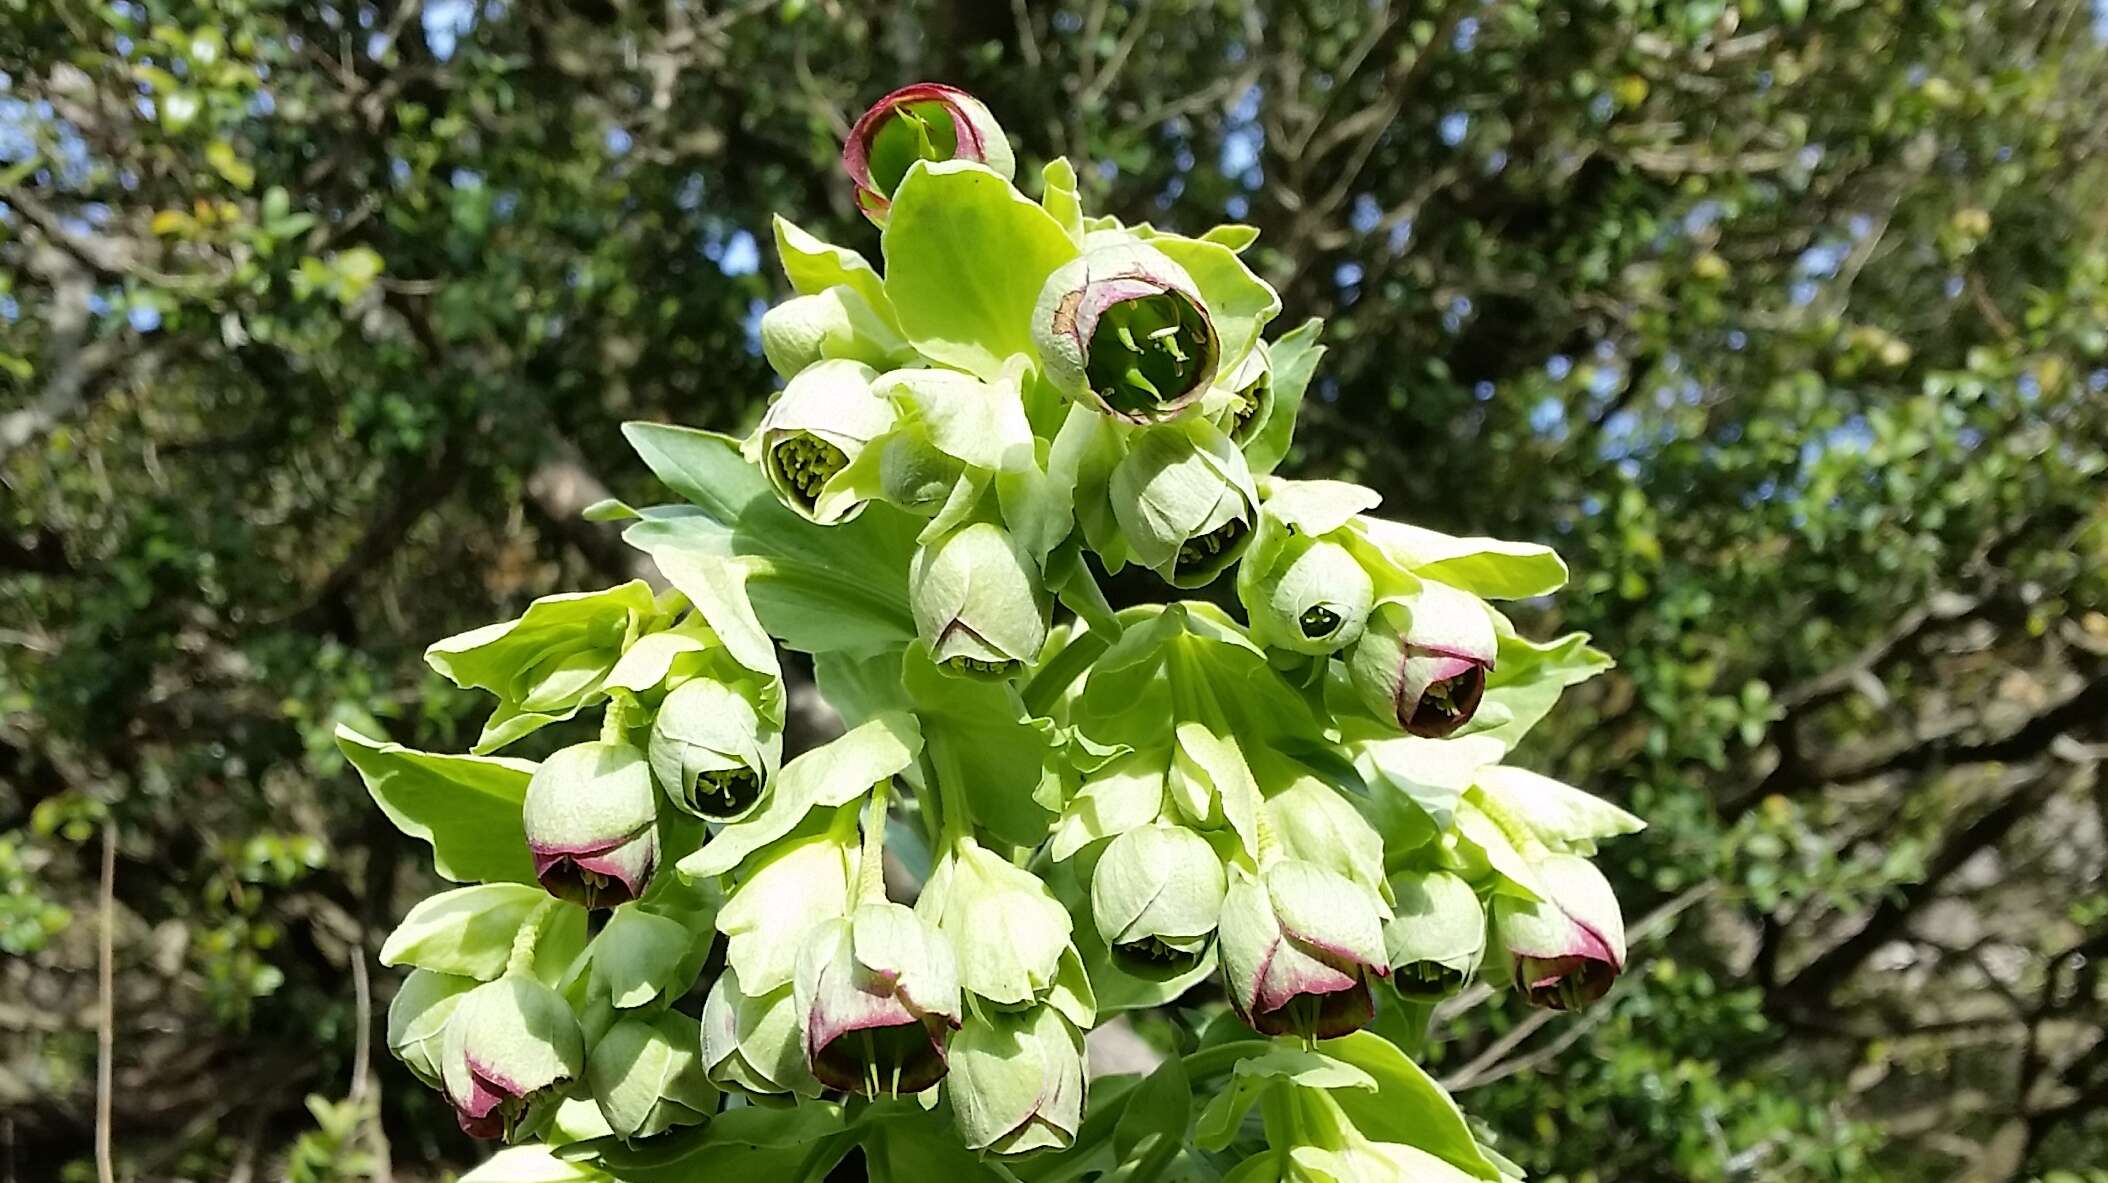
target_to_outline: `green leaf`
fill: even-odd
[[[428,753],[369,738],[340,724],[334,733],[340,749],[362,777],[370,794],[400,831],[432,845],[435,869],[440,876],[458,882],[500,881],[535,883],[532,865],[524,840],[520,813],[526,787],[535,767],[532,762],[498,757]]]
[[[539,886],[501,882],[457,888],[421,900],[387,938],[378,956],[385,966],[407,966],[489,981],[502,975],[518,930],[549,897]]]
[[[1380,1037],[1365,1031],[1320,1043],[1325,1054],[1358,1070],[1373,1082],[1374,1091],[1335,1092],[1333,1098],[1364,1135],[1374,1140],[1407,1144],[1429,1152],[1478,1177],[1497,1181],[1501,1173],[1480,1151],[1461,1111],[1443,1088],[1402,1051]]]
[[[1488,676],[1480,713],[1501,712],[1506,720],[1471,734],[1493,739],[1512,751],[1529,730],[1548,714],[1565,688],[1588,680],[1612,668],[1615,663],[1608,655],[1588,646],[1588,633],[1573,633],[1542,644],[1519,637],[1505,618],[1495,617],[1499,641],[1495,664]]]
[[[1257,227],[1240,223],[1225,223],[1213,227],[1201,235],[1201,240],[1221,245],[1234,252],[1242,253],[1260,237],[1260,231]]]
[[[1057,157],[1046,164],[1042,171],[1043,189],[1042,206],[1063,228],[1070,238],[1080,243],[1085,232],[1079,195],[1077,175],[1073,166],[1065,157]]]
[[[931,359],[991,380],[999,376],[1011,355],[1033,355],[1032,314],[1046,277],[1079,252],[1059,221],[984,166],[962,161],[913,165],[895,193],[882,240],[886,271],[885,287],[900,315],[902,331],[920,352]]]
[[[1489,599],[1521,599],[1547,594],[1565,585],[1568,573],[1565,564],[1549,546],[1481,537],[1456,537],[1406,523],[1367,517],[1360,522],[1363,535],[1388,558],[1414,574]]]
[[[676,998],[692,983],[680,981],[678,972],[696,935],[678,921],[645,911],[634,905],[619,907],[590,945],[592,972],[596,980],[606,987],[613,1006],[620,1010],[646,1006],[663,993]]]
[[[1318,340],[1324,322],[1314,317],[1268,345],[1274,403],[1266,421],[1254,430],[1244,446],[1247,463],[1254,476],[1272,472],[1288,454],[1301,402],[1325,348]]]
[[[1166,1161],[1184,1146],[1186,1128],[1191,1114],[1192,1092],[1181,1057],[1172,1055],[1129,1093],[1127,1103],[1118,1121],[1113,1138],[1117,1154],[1123,1160],[1142,1158]],[[1154,1177],[1155,1172],[1142,1172],[1135,1182]]]
[[[1252,1106],[1257,1103],[1262,1093],[1284,1081],[1304,1087],[1327,1089],[1354,1089],[1374,1092],[1378,1087],[1377,1081],[1358,1067],[1318,1052],[1280,1045],[1264,1053],[1237,1061],[1230,1083],[1210,1101],[1201,1114],[1194,1133],[1194,1143],[1206,1149],[1220,1151],[1229,1145]]]
[[[724,827],[695,853],[678,864],[679,873],[690,878],[723,875],[738,867],[745,858],[791,832],[812,808],[838,806],[861,797],[878,782],[901,773],[913,764],[924,742],[913,717],[897,712],[880,715],[826,744],[798,756],[782,767],[762,807],[752,816]]]
[[[747,596],[764,634],[791,648],[812,652],[868,653],[903,645],[914,636],[905,573],[919,523],[883,505],[873,505],[854,521],[824,528],[804,520],[779,504],[758,471],[739,455],[737,442],[715,433],[658,424],[630,423],[623,430],[634,448],[661,480],[693,505],[650,509],[623,534],[626,541],[661,563],[688,570],[695,564],[738,558]]]
[[[895,332],[899,332],[899,323],[881,277],[860,253],[825,242],[778,214],[773,220],[773,230],[781,265],[794,290],[801,295],[817,295],[837,285],[846,285],[858,294]]]
[[[504,1148],[459,1178],[458,1183],[611,1183],[611,1177],[588,1162],[569,1162],[557,1157],[549,1147],[539,1144],[528,1144]]]
[[[938,771],[967,796],[975,822],[1003,843],[1033,847],[1045,837],[1052,815],[1034,799],[1034,791],[1051,771],[1049,765],[1054,749],[1054,728],[1051,721],[1030,716],[1015,688],[1007,683],[993,685],[944,675],[931,661],[920,644],[910,647],[903,659],[902,682],[911,698]]]
[[[1402,736],[1366,742],[1359,747],[1359,763],[1374,773],[1372,780],[1407,797],[1431,819],[1437,829],[1446,831],[1452,824],[1457,803],[1474,782],[1481,769],[1498,762],[1506,750],[1498,741],[1483,734],[1444,740]]]

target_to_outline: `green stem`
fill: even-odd
[[[548,898],[539,902],[516,932],[505,969],[505,976],[530,973],[541,931],[548,917],[558,903],[555,898]]]
[[[1218,1045],[1200,1050],[1183,1057],[1183,1065],[1190,1081],[1197,1081],[1230,1071],[1238,1062],[1266,1052],[1273,1046],[1270,1041],[1259,1039],[1248,1039]]]
[[[865,808],[857,886],[852,901],[853,906],[884,902],[886,898],[883,879],[884,844],[890,784],[890,780],[877,782]]]
[[[931,757],[932,784],[941,804],[943,817],[938,847],[932,850],[932,859],[941,857],[944,851],[973,835],[974,821],[971,806],[964,790],[965,779],[956,756],[947,744],[932,740],[927,750]]]
[[[610,696],[602,718],[600,742],[610,744],[626,744],[628,740],[629,717],[631,712],[632,701],[628,695],[616,692]]]
[[[1027,684],[1022,694],[1024,705],[1032,716],[1045,716],[1051,711],[1067,688],[1111,646],[1113,638],[1094,630],[1074,637],[1060,652],[1039,667]]]

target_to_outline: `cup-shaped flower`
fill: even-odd
[[[892,404],[872,392],[871,383],[878,373],[863,362],[842,359],[816,361],[798,373],[770,407],[742,449],[750,461],[758,464],[780,501],[795,512],[816,524],[831,525],[854,518],[868,501],[867,493],[854,487],[850,466],[895,423]]]
[[[656,795],[644,753],[626,744],[591,742],[562,749],[543,761],[530,779],[522,808],[523,828],[537,879],[552,896],[589,909],[613,907],[642,896],[657,864]]]
[[[1364,708],[1377,718],[1391,721],[1410,734],[1427,738],[1447,738],[1469,722],[1478,709],[1498,645],[1489,608],[1474,596],[1443,584],[1425,580],[1415,595],[1378,604],[1347,661],[1350,680]]]
[[[1329,539],[1298,538],[1282,549],[1270,570],[1248,586],[1239,584],[1254,637],[1267,645],[1309,655],[1329,654],[1359,641],[1372,607],[1374,589],[1371,577],[1347,547]]]
[[[917,550],[909,569],[910,604],[920,638],[930,647],[932,661],[949,673],[996,679],[1012,676],[1037,657],[1047,635],[1049,602],[1036,565],[1012,533],[990,522],[970,523]]]
[[[509,974],[466,993],[446,1025],[442,1061],[444,1090],[464,1131],[477,1138],[509,1136],[520,1127],[530,1106],[560,1090],[584,1069],[584,1047],[576,1017],[557,993],[525,974]]]
[[[586,1064],[586,1079],[597,1107],[615,1135],[625,1141],[660,1133],[672,1127],[701,1123],[717,1110],[718,1091],[707,1077],[699,1053],[699,1031],[694,1021],[671,1010],[650,1019],[630,1018],[615,1023],[595,1041]]]
[[[811,1072],[823,1085],[865,1095],[917,1093],[939,1082],[947,1071],[946,1046],[950,1032],[959,1025],[959,981],[951,949],[937,929],[904,905],[878,901],[863,904],[847,917],[825,922],[811,931],[800,953],[794,985],[804,1051]]]
[[[475,979],[417,968],[407,976],[390,1005],[387,1018],[387,1044],[390,1049],[421,1081],[436,1087],[442,1085],[444,1034],[447,1024],[463,998],[480,984]]]
[[[1133,423],[1161,422],[1203,398],[1218,369],[1220,344],[1214,323],[1194,281],[1185,269],[1155,248],[1136,240],[1101,245],[1053,271],[1042,289],[1034,314],[1035,341],[1049,379],[1070,397],[1105,414]]]
[[[1438,870],[1404,872],[1390,880],[1397,905],[1384,930],[1394,986],[1403,997],[1430,1002],[1456,993],[1476,973],[1485,951],[1487,923],[1484,909],[1470,884],[1455,874]]]
[[[701,1059],[711,1080],[722,1087],[757,1095],[786,1094],[817,1095],[821,1089],[806,1067],[800,1035],[800,1021],[793,987],[788,983],[764,994],[750,995],[743,990],[736,970],[728,966],[708,992],[701,1016]]]
[[[780,761],[781,733],[763,714],[742,687],[706,678],[696,678],[681,684],[665,697],[654,718],[647,750],[652,771],[676,807],[696,816],[715,821],[731,821],[748,813],[761,798]]]
[[[955,952],[959,983],[966,990],[996,1006],[1018,1007],[1048,995],[1060,975],[1062,959],[1071,947],[1072,921],[1068,912],[1052,894],[1044,880],[968,838],[959,840],[938,859],[917,903],[917,911],[939,930]]]
[[[922,82],[900,88],[882,98],[857,120],[845,145],[842,164],[856,186],[858,207],[875,223],[884,225],[891,199],[910,168],[917,160],[941,161],[959,159],[979,162],[1008,180],[1015,176],[1015,158],[1006,136],[986,106],[967,92],[940,83]]]
[[[1494,932],[1508,962],[1515,986],[1532,1005],[1557,1010],[1574,1010],[1600,999],[1611,987],[1626,961],[1626,943],[1622,915],[1613,890],[1597,868],[1585,857],[1552,853],[1531,864],[1543,898],[1532,902],[1504,894],[1493,897]]]
[[[994,1013],[970,1017],[952,1041],[947,1089],[959,1133],[967,1149],[1004,1155],[1070,1146],[1080,1123],[1085,1096],[1083,1037],[1055,1007],[1044,1005],[1014,1014]]]
[[[1206,956],[1220,918],[1226,882],[1220,858],[1205,838],[1185,827],[1154,824],[1127,831],[1108,843],[1091,875],[1092,919],[1115,962],[1124,972],[1147,979],[1167,979],[1192,969]]]
[[[1296,859],[1281,859],[1256,876],[1241,872],[1233,874],[1225,896],[1220,927],[1220,954],[1232,1006],[1246,1023],[1263,1034],[1331,1038],[1359,1029],[1374,1016],[1369,978],[1386,976],[1390,969],[1383,947],[1381,902],[1374,893],[1337,873]]]
[[[1113,471],[1107,488],[1114,514],[1133,558],[1181,589],[1205,586],[1238,560],[1250,542],[1258,503],[1252,480],[1242,455],[1214,425],[1197,420],[1149,428],[1137,435],[1130,450]]]
[[[1253,348],[1218,387],[1227,395],[1220,425],[1233,442],[1242,448],[1265,423],[1272,413],[1274,398],[1271,364],[1264,342],[1255,342]]]
[[[943,452],[921,433],[903,431],[890,434],[882,446],[879,463],[879,497],[897,508],[923,516],[933,516],[944,506],[964,471],[964,462]]]
[[[787,380],[822,359],[848,359],[884,369],[911,359],[914,352],[901,335],[860,294],[847,285],[837,285],[812,294],[794,297],[768,309],[760,319],[759,334],[764,355],[775,372]]]

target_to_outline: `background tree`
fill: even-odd
[[[2014,1178],[2100,1163],[2108,1146],[2108,865],[2108,520],[2108,209],[2102,167],[2108,12],[2083,0],[1593,0],[971,3],[345,2],[0,2],[0,949],[0,1161],[86,1163],[95,1101],[99,832],[114,833],[114,1113],[120,1169],[139,1178],[428,1172],[468,1154],[442,1114],[370,1045],[392,979],[370,957],[415,884],[399,844],[326,740],[340,718],[427,748],[465,747],[475,705],[421,670],[423,640],[514,613],[536,594],[627,577],[631,556],[577,512],[606,490],[654,499],[614,428],[629,417],[741,429],[771,388],[752,330],[775,286],[765,211],[794,207],[831,238],[868,244],[831,158],[850,114],[902,81],[942,77],[985,96],[1036,171],[1041,153],[1075,157],[1099,208],[1175,226],[1243,218],[1291,319],[1326,316],[1331,353],[1290,469],[1342,472],[1433,527],[1551,541],[1575,566],[1577,586],[1528,625],[1586,628],[1622,659],[1521,754],[1650,817],[1654,829],[1615,852],[1640,927],[1636,970],[1601,1010],[1554,1019],[1467,999],[1437,1020],[1441,1066],[1525,1167],[1565,1178]]]

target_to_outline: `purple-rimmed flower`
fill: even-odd
[[[1374,1006],[1368,979],[1386,977],[1390,971],[1381,931],[1385,912],[1376,894],[1333,871],[1294,859],[1281,859],[1255,877],[1248,874],[1234,874],[1223,903],[1219,939],[1220,954],[1232,1006],[1246,1023],[1263,1034],[1331,1038],[1357,1030],[1373,1018]]]
[[[1005,134],[986,106],[967,92],[942,83],[922,82],[899,88],[878,101],[859,118],[845,143],[842,165],[855,184],[858,207],[875,223],[883,225],[895,191],[915,161],[967,160],[979,162],[1008,180],[1016,174],[1014,156]]]
[[[1370,615],[1362,636],[1347,656],[1350,681],[1366,709],[1378,718],[1390,720],[1407,733],[1426,738],[1447,738],[1472,720],[1480,704],[1498,646],[1490,609],[1474,596],[1443,584],[1427,581],[1411,598],[1382,601]]]
[[[1192,278],[1179,264],[1148,244],[1131,240],[1098,247],[1055,270],[1043,286],[1034,314],[1034,338],[1049,378],[1070,397],[1108,415],[1134,423],[1166,421],[1203,397],[1216,375],[1221,347],[1213,321]]]
[[[1548,855],[1531,866],[1544,897],[1534,902],[1499,894],[1494,901],[1494,932],[1508,960],[1513,982],[1531,1005],[1557,1010],[1574,1010],[1598,1000],[1608,991],[1623,968],[1627,954],[1622,914],[1612,888],[1591,861],[1574,855]]]
[[[510,1137],[518,1130],[530,1107],[582,1073],[585,1053],[577,1020],[558,994],[531,978],[515,973],[476,988],[464,996],[446,1025],[443,1059],[444,1089],[463,1131],[476,1138]]]
[[[864,1095],[919,1093],[945,1077],[949,1034],[959,1026],[960,994],[956,960],[939,930],[904,905],[882,902],[864,904],[847,917],[825,922],[810,933],[801,951],[793,985],[803,1045],[812,1075],[824,1085]]]
[[[536,877],[552,896],[589,909],[612,907],[641,897],[655,869],[659,851],[656,827],[656,794],[645,754],[630,745],[595,742],[562,749],[543,762],[530,780],[523,805],[523,826]]]

